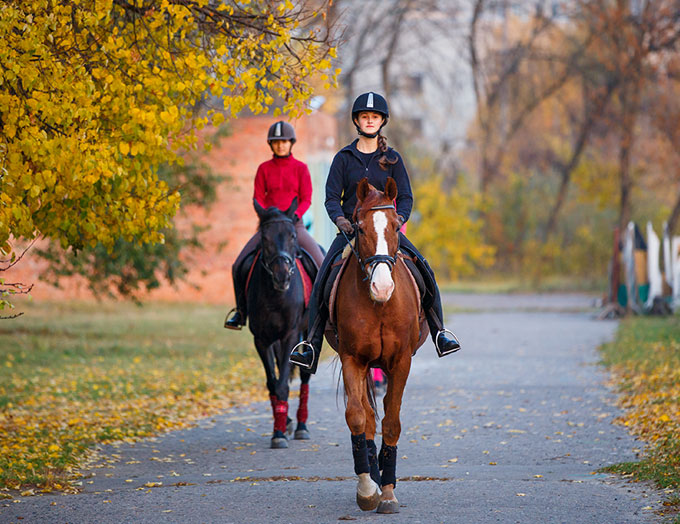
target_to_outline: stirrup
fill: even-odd
[[[236,307],[234,307],[227,313],[224,324],[224,327],[228,329],[237,330],[241,330],[243,326],[243,324],[230,324],[230,317],[235,311],[235,313],[240,315],[240,310]]]
[[[439,357],[442,357],[456,352],[460,350],[461,346],[458,337],[451,331],[445,328],[443,328],[437,332],[435,339],[435,347]],[[439,337],[442,333],[449,334],[452,339],[458,344],[458,347],[450,350],[444,351],[440,348],[437,342]]]
[[[311,370],[313,366],[314,362],[315,350],[312,344],[304,340],[294,346],[288,361],[306,370]],[[312,355],[312,362],[308,363],[300,359],[293,358],[297,356],[302,357],[303,354],[308,352],[311,351]]]

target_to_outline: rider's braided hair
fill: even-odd
[[[389,170],[389,165],[393,165],[397,163],[399,159],[395,156],[390,159],[387,154],[388,151],[387,138],[380,134],[380,131],[378,134],[378,148],[382,153],[378,161],[381,169],[385,171]]]

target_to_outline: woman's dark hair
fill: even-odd
[[[378,148],[382,153],[378,161],[381,169],[386,171],[389,169],[389,165],[393,165],[397,163],[398,159],[396,155],[391,158],[388,157],[387,153],[388,151],[387,138],[382,135],[378,132]]]

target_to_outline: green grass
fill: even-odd
[[[647,446],[639,462],[627,462],[608,467],[604,471],[630,476],[636,480],[652,481],[657,487],[667,489],[670,496],[664,503],[664,515],[679,524],[680,520],[677,515],[680,506],[680,498],[674,494],[680,487],[680,315],[669,317],[632,317],[622,321],[614,341],[601,347],[603,363],[611,369],[616,379],[620,394],[620,401],[625,411],[620,420],[637,436],[646,442]]]
[[[213,306],[154,303],[140,307],[127,303],[68,303],[30,303],[23,307],[25,314],[17,319],[0,321],[0,487],[19,489],[36,486],[45,491],[67,488],[75,467],[88,448],[97,443],[126,438],[137,438],[184,426],[236,403],[267,399],[263,372],[248,330],[227,332],[222,326],[225,308]]]
[[[440,283],[441,292],[468,293],[486,293],[490,294],[501,293],[526,293],[537,292],[541,293],[560,292],[581,292],[601,294],[606,287],[606,283],[600,279],[589,279],[581,277],[555,276],[546,277],[537,282],[527,278],[519,278],[515,276],[498,276],[490,275],[489,277]]]
[[[623,365],[632,366],[641,372],[649,372],[665,364],[673,366],[680,366],[680,353],[675,345],[680,339],[680,314],[668,317],[657,317],[651,316],[631,317],[622,321],[614,342],[602,346],[603,363],[607,366]]]

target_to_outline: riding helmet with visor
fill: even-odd
[[[290,123],[282,121],[278,121],[270,126],[267,137],[267,142],[270,143],[276,140],[290,140],[293,145],[296,141],[295,131],[293,127]]]
[[[360,94],[355,100],[352,107],[352,120],[359,133],[370,138],[377,136],[381,129],[387,124],[389,117],[389,112],[387,103],[384,97],[377,93],[371,92]],[[384,119],[382,124],[377,132],[369,135],[362,132],[356,122],[356,119],[359,113],[364,111],[371,111],[382,115]]]

